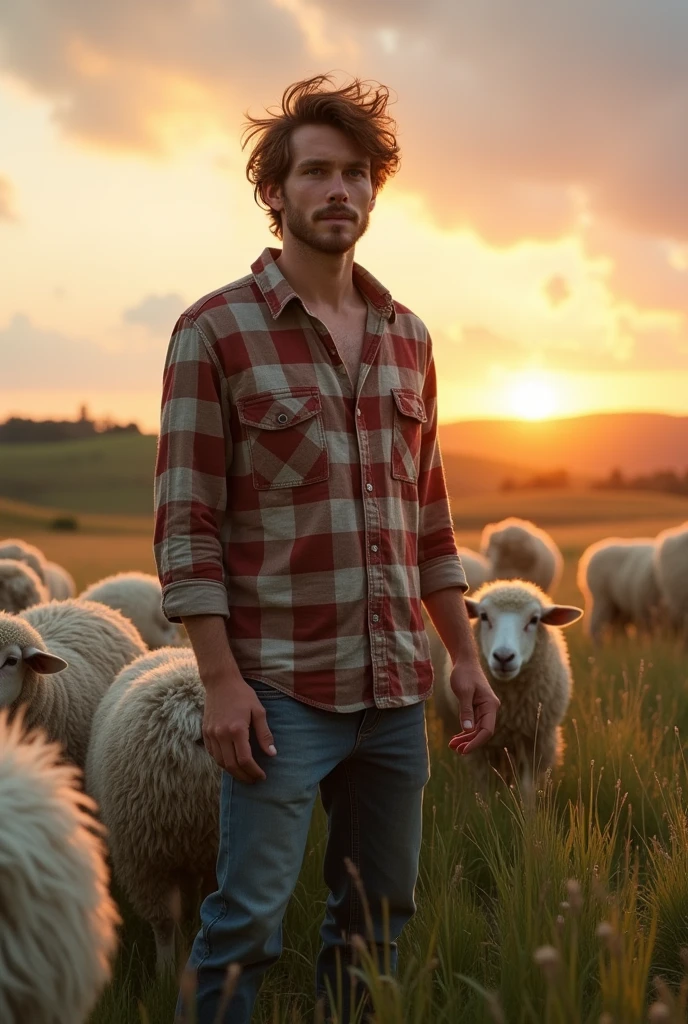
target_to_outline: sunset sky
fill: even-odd
[[[426,321],[433,336],[439,373],[441,420],[631,409],[688,413],[688,4],[683,0],[465,0],[253,0],[240,4],[230,0],[33,0],[1,6],[0,20],[0,420],[11,414],[73,417],[82,401],[95,413],[157,429],[161,372],[169,334],[177,315],[197,297],[241,275],[272,238],[265,215],[255,207],[239,142],[243,111],[262,112],[295,79],[332,69],[382,81],[394,89],[403,168],[382,193],[356,258]]]

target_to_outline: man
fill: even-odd
[[[161,433],[156,474],[156,556],[166,616],[185,623],[206,692],[203,734],[208,751],[223,769],[218,890],[205,900],[189,966],[197,971],[197,1014],[200,1024],[216,1020],[229,963],[243,967],[222,1021],[248,1023],[262,975],[281,953],[281,921],[301,866],[311,814],[319,790],[330,823],[323,872],[330,891],[316,971],[317,993],[338,992],[348,1021],[350,996],[346,969],[352,958],[351,936],[365,933],[361,902],[345,859],[354,862],[370,904],[376,943],[383,944],[383,905],[387,903],[393,964],[399,932],[413,913],[420,843],[422,793],[429,774],[423,702],[431,693],[432,670],[420,606],[423,602],[453,660],[452,685],[460,701],[460,753],[469,752],[493,735],[498,702],[479,666],[462,596],[467,584],[455,546],[437,438],[436,378],[430,340],[423,323],[353,261],[354,245],[366,229],[377,194],[400,160],[385,90],[354,81],[338,90],[328,76],[319,76],[288,88],[278,114],[250,121],[249,176],[283,249],[265,249],[248,276],[201,299],[181,316],[173,334],[165,368]]]

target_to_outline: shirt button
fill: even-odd
[[[277,416],[277,422],[281,423],[282,424],[287,422],[288,418],[288,416],[284,413],[282,413]]]
[[[376,544],[372,544],[371,547],[371,551],[376,553],[378,550],[378,545]]]
[[[376,623],[379,622],[379,615],[377,614],[373,614],[372,619],[372,621]]]
[[[366,490],[370,492],[373,490],[373,486],[372,483],[367,483],[366,486]]]

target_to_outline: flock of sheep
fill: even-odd
[[[158,579],[140,572],[120,573],[92,585],[79,595],[69,574],[21,539],[0,542],[0,1013],[2,1022],[84,1021],[108,977],[119,917],[109,895],[104,832],[114,875],[136,912],[153,927],[159,970],[175,965],[175,921],[214,885],[220,770],[204,748],[202,736],[204,693],[194,657],[178,628],[163,617]],[[465,602],[475,627],[483,667],[502,704],[492,742],[469,756],[479,789],[487,786],[493,768],[531,792],[538,774],[556,763],[561,753],[561,726],[573,685],[563,628],[584,614],[578,607],[556,604],[549,597],[561,577],[563,557],[549,535],[525,520],[509,519],[485,528],[480,553],[459,549],[471,590]],[[606,628],[630,624],[644,630],[661,621],[682,629],[688,617],[688,523],[651,541],[604,540],[585,551],[579,566],[579,584],[585,596],[588,628],[597,640]],[[432,629],[428,630],[436,678],[435,707],[448,732],[458,732],[457,705],[449,684],[450,667],[445,649]]]

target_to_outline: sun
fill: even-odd
[[[551,383],[541,375],[528,374],[520,377],[508,387],[508,400],[511,411],[520,419],[537,420],[545,419],[551,416],[557,410],[557,393]]]

